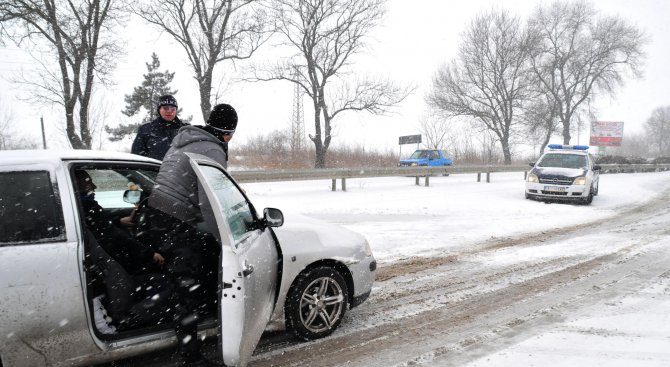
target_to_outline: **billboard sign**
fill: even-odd
[[[399,143],[400,145],[407,144],[417,144],[421,143],[421,135],[410,135],[408,136],[400,136],[399,139]]]
[[[623,130],[624,122],[620,121],[594,121],[591,123],[590,142],[590,146],[621,146],[623,135]]]

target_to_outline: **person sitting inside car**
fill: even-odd
[[[75,175],[80,196],[80,201],[84,211],[84,217],[86,224],[105,251],[124,267],[129,274],[135,274],[150,269],[156,270],[154,265],[162,266],[164,262],[163,256],[149,247],[133,238],[118,226],[123,225],[128,225],[132,223],[132,216],[110,219],[104,216],[103,209],[95,199],[95,191],[97,187],[86,170],[76,170]]]
[[[115,327],[119,331],[171,321],[173,317],[170,312],[173,287],[166,275],[160,273],[160,267],[164,262],[163,256],[149,247],[136,240],[118,226],[130,223],[131,217],[109,219],[104,216],[103,209],[95,199],[95,191],[97,187],[86,170],[75,170],[75,176],[86,227],[87,247],[87,257],[90,272],[103,283],[105,290],[104,305]]]

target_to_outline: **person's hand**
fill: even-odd
[[[125,226],[133,226],[137,225],[134,222],[134,217],[136,209],[133,209],[129,216],[123,217],[119,219],[119,223]]]
[[[155,252],[153,256],[153,258],[154,262],[160,266],[163,266],[165,260],[163,256],[160,254],[156,252]]]

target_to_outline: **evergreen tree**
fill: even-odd
[[[156,54],[152,52],[151,59],[151,63],[146,63],[147,68],[147,72],[144,76],[144,80],[140,86],[135,87],[133,93],[129,95],[125,95],[125,100],[126,106],[122,113],[127,116],[132,117],[144,112],[142,119],[138,123],[123,124],[113,128],[105,126],[106,132],[110,134],[109,140],[114,141],[118,141],[128,136],[136,133],[140,125],[152,121],[156,116],[156,102],[160,96],[167,94],[175,95],[178,90],[172,90],[169,85],[172,81],[175,73],[167,71],[159,71],[160,62]]]

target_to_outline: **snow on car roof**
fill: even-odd
[[[156,163],[160,163],[160,161],[133,154],[120,152],[88,150],[54,150],[49,149],[45,150],[14,150],[0,151],[0,165],[5,164],[51,163],[57,164],[62,161],[83,159],[84,160],[127,160]]]

